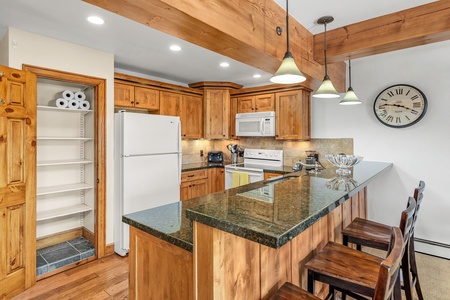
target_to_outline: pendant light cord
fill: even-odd
[[[287,52],[290,52],[289,34],[289,22],[288,5],[288,0],[286,0],[286,26],[287,42]]]
[[[351,73],[352,75],[351,70],[351,61],[349,58],[349,87],[352,87],[351,80]]]

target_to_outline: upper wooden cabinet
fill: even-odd
[[[229,121],[230,107],[230,94],[228,89],[205,89],[204,94],[204,105],[205,127],[205,138],[216,139],[224,139],[229,138]]]
[[[138,87],[133,85],[115,82],[114,87],[114,105],[122,107],[130,107],[146,109],[151,110],[159,110],[159,91],[153,89],[142,87]]]
[[[273,93],[268,93],[270,94],[255,95],[239,97],[238,100],[238,113],[260,112],[269,111],[275,111],[275,97]]]
[[[199,96],[183,95],[181,102],[181,112],[180,116],[181,122],[182,138],[203,138],[203,98]]]
[[[160,115],[176,116],[180,116],[180,111],[182,95],[178,93],[162,91],[160,93]]]
[[[276,113],[276,139],[285,140],[310,140],[310,92],[302,89],[301,90],[297,90],[275,93]]]

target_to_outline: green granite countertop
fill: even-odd
[[[293,173],[271,180],[262,181],[204,196],[122,216],[124,222],[141,230],[189,251],[193,250],[192,231],[192,224],[193,220],[273,248],[278,248],[303,231],[340,204],[366,186],[368,182],[380,173],[391,167],[391,163],[364,161],[354,167],[347,183],[350,191],[345,191],[345,183],[331,185],[327,184],[337,176],[335,167],[323,170],[318,174],[305,174],[304,171]]]

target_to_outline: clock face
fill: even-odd
[[[380,93],[376,98],[374,104],[374,111],[375,115],[380,122],[387,126],[397,128],[401,128],[410,126],[418,122],[425,115],[427,108],[427,100],[424,94],[418,89],[412,86],[404,84],[399,84],[387,88]]]

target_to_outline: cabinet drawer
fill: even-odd
[[[208,178],[207,169],[203,169],[205,170],[200,170],[192,171],[182,172],[181,177],[182,182],[191,181],[193,180],[204,179]]]

